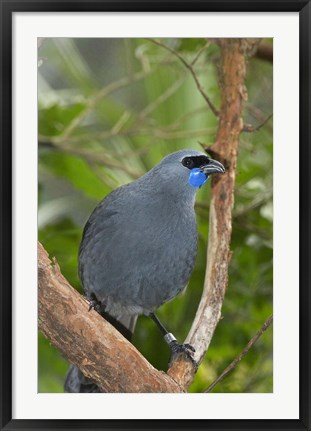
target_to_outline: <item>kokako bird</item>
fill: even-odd
[[[176,338],[163,326],[154,313],[157,308],[183,291],[187,285],[195,264],[198,232],[194,207],[196,192],[208,179],[211,174],[225,173],[224,166],[219,162],[208,157],[203,153],[192,149],[174,152],[166,157],[143,176],[131,183],[119,187],[104,198],[96,207],[85,226],[79,252],[79,274],[85,295],[90,302],[90,307],[96,310],[116,327],[126,338],[130,339],[138,316],[144,314],[151,317],[160,329],[173,354],[183,351],[191,358],[193,347],[189,345],[178,344]],[[82,374],[78,368],[72,365],[67,375],[65,386],[66,392],[100,392],[99,388]]]

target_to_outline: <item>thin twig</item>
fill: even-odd
[[[257,196],[255,200],[248,205],[246,205],[240,210],[234,210],[233,213],[233,217],[237,219],[242,217],[252,211],[266,204],[271,200],[273,195],[272,191],[269,190],[268,193],[266,193],[262,195]]]
[[[84,110],[76,117],[73,120],[67,127],[59,138],[61,142],[65,141],[72,133],[82,122],[89,113],[102,99],[106,97],[113,92],[122,88],[132,83],[140,80],[151,74],[155,69],[151,69],[147,71],[141,71],[134,74],[128,77],[121,78],[120,80],[112,82],[112,83],[106,86],[92,97],[88,101]]]
[[[165,139],[169,140],[178,139],[199,138],[208,134],[214,133],[214,128],[210,128],[195,130],[186,130],[166,131],[166,128],[142,128],[140,129],[130,129],[118,132],[118,136],[126,137],[137,136],[151,136],[155,137],[159,139]],[[41,135],[38,140],[46,145],[57,146],[61,149],[61,143],[57,137],[54,138]],[[96,134],[92,135],[92,139],[101,140],[107,140],[117,135],[109,131],[107,131]],[[90,135],[83,134],[75,137],[68,138],[68,143],[88,141],[90,140]]]
[[[263,122],[256,126],[254,126],[249,124],[245,124],[242,131],[245,132],[254,132],[258,131],[272,118],[273,114],[270,114]]]
[[[205,112],[206,108],[205,107],[201,107],[180,116],[176,121],[161,128],[156,127],[152,128],[133,129],[133,127],[136,123],[136,120],[130,129],[120,130],[116,130],[116,125],[115,125],[110,129],[98,133],[86,134],[85,133],[74,136],[69,136],[66,140],[67,143],[79,143],[85,141],[89,142],[91,139],[100,140],[108,140],[117,136],[121,136],[125,137],[130,136],[148,135],[149,134],[156,137],[168,139],[189,138],[201,137],[202,135],[207,134],[214,133],[214,129],[204,129],[197,131],[192,131],[176,130],[176,128],[184,126],[185,121],[200,113]],[[51,146],[63,144],[59,136],[54,136],[38,135],[39,142],[46,144],[46,146],[51,143]],[[120,124],[119,119],[116,124]],[[171,131],[174,135],[169,135]]]
[[[207,134],[215,133],[213,128],[207,128],[209,129],[187,130],[180,130],[168,132],[164,129],[145,129],[129,130],[124,134],[127,136],[143,136],[150,135],[156,137],[160,139],[168,139],[166,140],[175,139],[179,139],[192,138],[201,137]]]
[[[210,41],[207,41],[207,42],[204,46],[200,48],[194,59],[192,60],[191,65],[192,66],[196,65],[195,64],[198,60],[202,53],[206,48],[210,46]]]
[[[84,158],[88,163],[95,164],[103,164],[104,166],[122,171],[128,174],[131,178],[136,179],[140,177],[141,173],[134,171],[126,166],[126,164],[122,164],[108,158],[107,158],[103,152],[93,151],[83,149],[65,145],[61,145],[52,141],[47,142],[48,146],[56,150],[61,151],[65,153],[75,155]],[[39,141],[39,145],[45,146],[46,144],[44,141]]]
[[[170,52],[179,59],[190,72],[193,77],[194,80],[199,91],[207,103],[209,107],[216,117],[218,117],[219,113],[219,112],[213,104],[207,95],[204,91],[192,66],[192,64],[189,64],[177,51],[170,47],[155,39],[149,38],[146,39],[157,45],[162,47]]]
[[[114,136],[118,134],[126,123],[130,118],[131,117],[131,113],[129,111],[125,111],[118,120],[115,124],[111,129],[111,135],[115,135]]]
[[[142,110],[138,114],[137,119],[135,122],[135,124],[142,121],[170,97],[178,90],[185,80],[186,75],[183,75],[169,87],[157,98],[148,105]]]
[[[231,371],[235,368],[235,367],[243,358],[246,355],[256,342],[261,336],[269,327],[272,323],[273,321],[273,316],[270,316],[265,322],[260,329],[255,335],[248,343],[242,352],[232,361],[230,365],[226,367],[224,371],[221,374],[204,392],[205,393],[211,392],[212,389]]]
[[[245,205],[242,209],[238,210],[234,209],[232,215],[233,219],[239,219],[258,208],[266,204],[271,200],[273,195],[272,191],[269,191],[269,192],[257,197],[255,200],[248,205]],[[209,209],[209,205],[203,202],[197,201],[195,204],[195,208],[202,210],[208,211]]]
[[[204,113],[206,112],[206,108],[207,107],[203,106],[202,107],[194,109],[194,110],[187,112],[181,115],[177,120],[170,124],[166,125],[163,129],[168,130],[173,130],[177,128],[185,125],[186,121],[187,121],[192,118],[198,114]]]

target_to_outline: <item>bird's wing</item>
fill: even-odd
[[[130,339],[135,327],[137,317],[134,312],[129,313],[123,312],[114,312],[113,304],[116,300],[118,295],[117,291],[123,289],[125,285],[130,285],[132,279],[128,279],[128,274],[124,274],[123,279],[120,269],[120,261],[124,262],[131,251],[126,249],[127,245],[131,248],[131,244],[127,244],[127,234],[128,226],[124,224],[124,219],[128,221],[128,212],[131,212],[131,188],[127,186],[123,186],[110,194],[96,207],[85,226],[79,252],[79,273],[85,294],[90,299],[96,298],[97,301],[102,301],[105,297],[109,303],[102,306],[99,312],[116,327],[126,338]],[[112,321],[117,318],[117,322]]]

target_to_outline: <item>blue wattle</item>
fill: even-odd
[[[204,185],[204,184],[208,179],[208,178],[199,168],[195,168],[191,170],[188,181],[189,184],[194,187],[199,187],[199,188]]]

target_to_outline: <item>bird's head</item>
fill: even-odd
[[[225,168],[221,163],[208,157],[204,153],[194,150],[181,150],[171,154],[166,157],[150,171],[153,177],[157,177],[158,183],[171,192],[178,194],[183,193],[194,195],[197,190],[204,185],[210,175],[217,173],[225,173]]]

